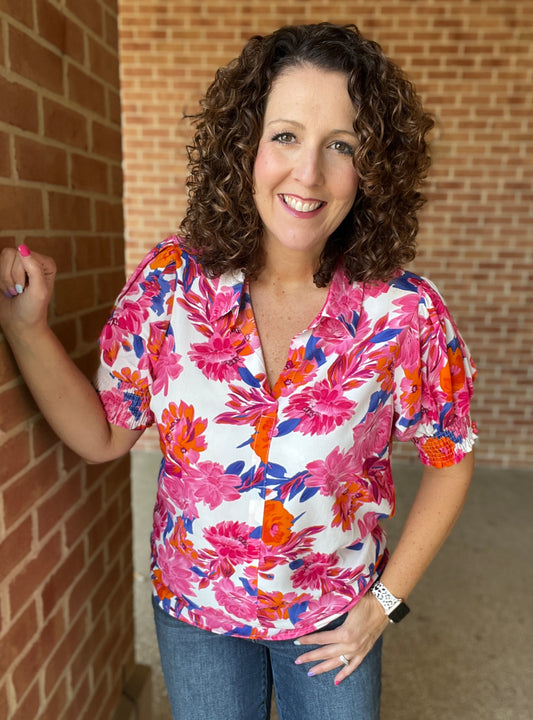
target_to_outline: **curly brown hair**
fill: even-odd
[[[229,270],[242,269],[250,277],[256,277],[265,263],[261,247],[262,224],[254,202],[253,171],[268,95],[275,79],[288,68],[304,64],[346,74],[348,91],[355,109],[354,131],[360,139],[353,158],[360,182],[352,210],[327,240],[314,281],[321,288],[329,283],[337,263],[341,261],[350,280],[367,281],[387,280],[399,268],[413,259],[418,228],[417,212],[426,200],[418,190],[431,164],[426,136],[435,123],[425,110],[413,86],[400,68],[387,57],[377,43],[363,37],[356,26],[322,23],[313,25],[286,26],[267,36],[254,36],[246,43],[240,56],[218,70],[201,104],[201,113],[191,116],[196,129],[193,144],[189,146],[188,207],[180,229],[186,245],[211,275],[217,276]]]

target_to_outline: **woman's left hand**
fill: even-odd
[[[343,624],[334,630],[317,632],[298,638],[298,644],[302,646],[309,645],[320,645],[321,647],[303,654],[296,660],[296,664],[319,662],[309,670],[309,675],[316,675],[340,668],[340,672],[334,677],[336,686],[354,671],[372,648],[389,623],[382,607],[370,591],[349,611]],[[341,656],[349,660],[348,666],[343,663]]]

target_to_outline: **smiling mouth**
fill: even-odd
[[[316,210],[326,204],[322,201],[306,201],[298,199],[292,196],[282,194],[281,197],[284,203],[290,208],[299,212],[312,212]]]

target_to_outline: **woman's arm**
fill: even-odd
[[[109,424],[96,390],[71,359],[47,324],[47,310],[55,279],[55,265],[52,259],[37,254],[25,255],[12,249],[6,249],[0,257],[0,324],[10,345],[24,380],[43,414],[57,435],[75,452],[89,462],[105,462],[128,452],[140,435],[140,431],[128,430]],[[15,297],[11,295],[14,288],[19,290]]]
[[[397,545],[380,580],[395,597],[407,598],[435,556],[454,525],[465,502],[473,471],[474,455],[470,451],[457,465],[440,469],[429,467],[425,468],[420,486]],[[299,663],[319,662],[310,669],[314,675],[341,667],[335,678],[337,684],[353,672],[373,646],[390,622],[379,602],[369,591],[349,613],[344,624],[335,630],[307,635],[299,640],[301,645],[317,643],[323,647],[300,656]],[[349,665],[343,666],[339,660],[340,654],[350,659]]]
[[[460,514],[465,502],[474,467],[474,451],[466,454],[458,464],[443,468],[425,467],[420,485],[397,545],[389,560],[381,579],[386,588],[394,595],[405,599],[410,594],[449,534]]]

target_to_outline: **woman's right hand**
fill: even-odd
[[[56,265],[52,258],[35,253],[31,253],[25,244],[17,248],[4,248],[0,254],[0,325],[6,330],[21,331],[46,324],[48,306],[53,289],[56,272]]]

